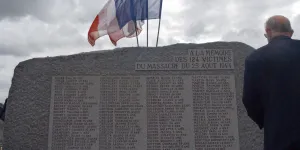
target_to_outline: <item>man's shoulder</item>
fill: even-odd
[[[293,46],[297,46],[298,48],[300,45],[300,40],[296,39],[291,39],[292,43],[293,41]]]
[[[270,45],[268,43],[267,45],[263,45],[265,46],[260,47],[257,49],[256,49],[254,53],[259,53],[257,54],[263,53],[269,50],[270,49]]]
[[[272,59],[276,59],[284,54],[287,54],[292,52],[294,51],[287,51],[288,49],[295,50],[300,50],[300,40],[296,39],[291,39],[290,42],[279,45],[276,45],[276,43],[270,43],[266,45],[262,46],[258,48],[249,55],[247,56],[246,61],[256,61],[254,62],[260,61],[264,61]]]
[[[300,40],[298,39],[291,39],[292,41],[300,43]]]

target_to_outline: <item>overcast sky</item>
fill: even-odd
[[[4,102],[9,90],[15,66],[21,61],[35,57],[55,56],[72,54],[97,50],[110,49],[115,48],[106,36],[96,41],[96,47],[91,47],[87,40],[87,32],[92,22],[96,15],[101,9],[107,0],[0,0],[0,86],[0,102]],[[181,43],[202,43],[216,41],[238,41],[243,42],[255,48],[259,47],[267,43],[263,35],[264,33],[264,22],[270,16],[279,14],[284,15],[290,19],[295,30],[294,38],[300,38],[300,0],[192,0],[164,0],[163,7],[159,46]],[[155,46],[158,22],[154,20],[149,22],[150,36],[149,46]],[[136,38],[131,39],[123,39],[118,42],[118,47],[136,46]],[[146,45],[146,33],[145,29],[139,37],[140,45]]]

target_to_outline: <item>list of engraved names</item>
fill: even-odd
[[[57,149],[68,150],[90,150],[98,148],[98,120],[95,114],[98,110],[98,103],[99,97],[96,93],[98,92],[99,88],[99,84],[97,84],[97,77],[71,77],[54,77],[52,89],[52,98],[50,118],[50,125],[49,140],[48,149],[57,150]]]
[[[141,112],[145,108],[144,100],[141,101],[142,85],[140,81],[140,77],[100,77],[100,96],[99,107],[100,105],[99,114],[99,131],[100,129],[99,138],[99,148],[102,149],[108,150],[112,149],[115,150],[140,149],[139,144],[144,142],[143,139],[147,139],[142,135],[141,129],[145,127],[145,119]]]
[[[192,136],[193,132],[189,131],[193,128],[192,123],[192,100],[188,96],[184,94],[186,89],[189,88],[187,83],[182,76],[154,76],[150,77],[146,77],[146,90],[147,112],[147,150],[160,150],[164,149],[169,150],[173,149],[186,150],[193,149],[194,144]]]
[[[200,150],[206,150],[210,149],[218,150],[229,149],[238,150],[239,148],[234,76],[232,75],[184,75],[186,76],[173,75],[163,76],[156,75],[152,76],[59,76],[53,77],[52,84],[52,95],[48,145],[48,149],[53,150],[57,149],[64,150],[97,150],[101,149],[110,150],[189,150],[193,149]]]

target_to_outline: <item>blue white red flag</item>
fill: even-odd
[[[125,37],[130,38],[137,36],[141,33],[143,24],[144,24],[144,20],[149,19],[147,20],[154,19],[159,19],[161,15],[162,0],[109,0],[103,8],[95,18],[88,32],[88,40],[91,45],[94,46],[97,39],[103,36],[108,35],[112,43],[116,45],[118,40]]]

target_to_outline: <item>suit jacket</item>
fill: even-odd
[[[291,150],[295,149],[300,150],[300,41],[292,39],[286,36],[279,36],[274,38],[266,45],[258,49],[248,56],[245,61],[244,83],[243,96],[243,102],[249,117],[257,124],[260,129],[264,129],[264,146],[265,150]]]

